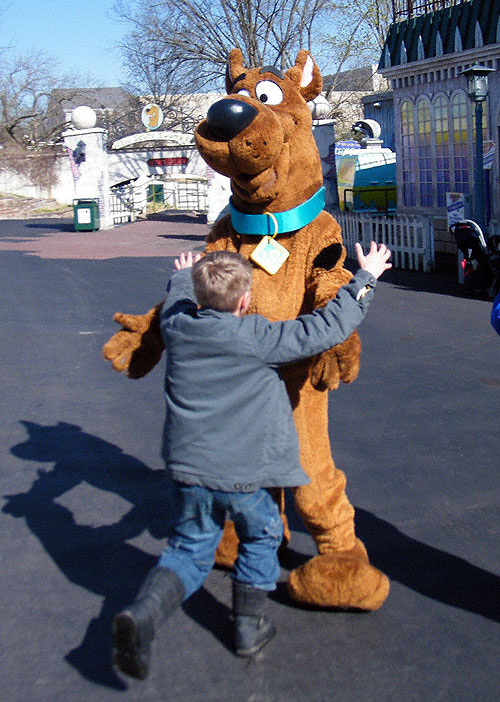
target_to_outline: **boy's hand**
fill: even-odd
[[[355,244],[357,258],[360,268],[367,271],[377,279],[387,270],[391,268],[392,264],[388,262],[392,252],[387,248],[385,244],[381,244],[378,248],[376,243],[372,240],[369,253],[365,256],[361,245],[359,242]]]
[[[180,270],[190,268],[201,258],[201,254],[197,254],[193,255],[193,254],[190,250],[187,254],[181,253],[179,258],[174,260],[174,265],[176,270]]]

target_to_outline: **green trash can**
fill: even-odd
[[[99,203],[99,199],[78,199],[73,201],[74,219],[74,223],[75,231],[94,231],[98,230],[100,226]]]

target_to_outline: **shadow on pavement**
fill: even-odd
[[[425,596],[452,606],[478,614],[494,621],[500,622],[500,577],[452,554],[418,541],[405,534],[388,522],[362,509],[356,508],[357,533],[367,546],[371,562],[390,578]]]
[[[465,297],[462,288],[458,282],[457,256],[449,255],[436,256],[436,270],[429,272],[394,268],[385,272],[381,280],[385,284],[389,284],[402,289],[407,289],[415,291],[446,295],[456,297]],[[350,257],[346,262],[346,267],[353,272],[358,271],[358,263]],[[476,299],[485,299],[478,295]]]
[[[207,215],[205,214],[192,211],[166,210],[161,212],[149,214],[146,220],[158,221],[187,223],[198,224],[207,224]]]
[[[357,534],[366,546],[372,564],[387,575],[390,580],[399,582],[408,588],[425,596],[454,607],[478,614],[496,622],[500,622],[500,577],[474,565],[459,557],[421,542],[405,534],[388,522],[363,509],[356,508],[355,517]],[[303,564],[310,557],[293,550],[293,536],[291,546],[284,551],[280,560],[285,569],[292,570]],[[288,509],[287,514],[292,532],[305,530],[293,509]],[[294,606],[299,606],[290,599],[283,585],[278,589],[276,598]],[[287,502],[293,501],[292,496],[287,494]]]
[[[158,234],[157,237],[162,238],[169,240],[175,239],[187,241],[192,241],[197,242],[204,245],[206,238],[205,234],[177,234],[169,233],[167,234]]]
[[[57,219],[43,219],[39,220],[29,220],[23,225],[28,229],[46,229],[52,232],[57,231],[75,232],[73,220]]]
[[[99,615],[90,621],[81,644],[66,655],[66,660],[88,679],[107,687],[123,690],[126,686],[115,673],[111,664],[111,627],[113,616],[133,599],[146,573],[156,562],[156,558],[127,542],[147,531],[156,539],[166,538],[168,526],[164,516],[170,512],[168,481],[164,470],[153,470],[115,445],[82,431],[78,426],[63,422],[49,427],[23,420],[28,436],[27,440],[12,447],[10,452],[20,459],[53,464],[50,470],[40,470],[28,492],[5,496],[6,502],[2,511],[17,518],[22,518],[60,570],[69,581],[102,597],[104,601]],[[426,596],[499,622],[498,594],[500,590],[500,578],[458,557],[422,543],[404,534],[389,523],[364,510],[358,509],[356,515],[358,533],[367,546],[372,562],[392,579]],[[56,501],[83,483],[124,499],[125,513],[107,514],[105,518],[117,520],[97,527],[78,523],[72,510]],[[230,649],[230,632],[228,627],[221,629],[221,622],[229,622],[228,609],[203,588],[184,605],[185,612]],[[285,569],[296,568],[308,557],[289,548],[283,553],[282,564]],[[287,597],[283,583],[273,597],[291,606],[297,606]],[[291,515],[291,529],[305,531],[295,515]]]
[[[32,238],[38,234],[51,233],[58,231],[75,233],[73,219],[57,218],[41,218],[39,219],[6,219],[0,220],[0,236],[4,240],[9,240],[13,238]]]
[[[56,565],[69,581],[102,597],[104,601],[99,615],[90,621],[81,644],[66,655],[66,660],[88,679],[107,687],[123,690],[127,687],[114,672],[111,662],[111,626],[114,615],[133,600],[148,570],[156,564],[157,558],[126,542],[148,530],[157,540],[167,536],[165,514],[169,513],[169,492],[165,471],[151,469],[113,444],[84,432],[78,426],[62,422],[50,427],[23,421],[29,436],[27,440],[11,448],[11,453],[21,459],[55,464],[49,471],[40,470],[28,492],[3,496],[7,500],[2,511],[17,518],[24,518],[28,527],[36,536]],[[93,526],[77,523],[73,511],[56,501],[74,488],[85,483],[96,488],[119,496],[132,506],[125,514],[118,514],[115,523]],[[210,630],[224,645],[229,645],[229,632],[221,632],[220,622],[228,618],[227,609],[202,588],[185,606],[185,611],[202,626]]]

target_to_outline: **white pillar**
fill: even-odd
[[[229,200],[231,193],[230,179],[218,173],[207,166],[207,175],[208,179],[207,192],[208,207],[207,218],[207,223],[212,224],[229,211]]]
[[[110,208],[108,158],[105,143],[105,129],[93,127],[74,129],[63,132],[64,144],[70,161],[73,174],[75,199],[99,199],[100,229],[107,229],[113,226]],[[82,108],[76,108],[75,112]]]

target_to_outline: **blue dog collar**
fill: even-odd
[[[272,236],[300,229],[314,220],[323,209],[325,204],[325,188],[321,187],[310,199],[295,208],[282,212],[273,212],[271,216],[267,214],[249,214],[243,213],[235,208],[231,198],[229,203],[230,209],[231,222],[235,230],[240,234],[257,235],[268,235]],[[277,220],[278,231],[274,232]]]

